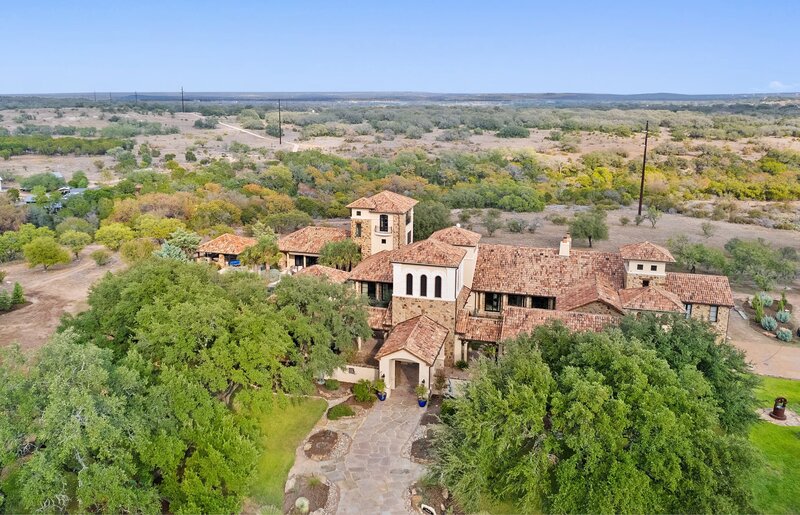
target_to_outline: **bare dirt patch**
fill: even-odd
[[[66,313],[75,314],[88,308],[86,301],[90,286],[107,273],[122,269],[124,265],[115,254],[108,266],[99,267],[88,257],[90,253],[101,247],[92,245],[81,253],[80,259],[69,264],[52,268],[45,273],[40,267],[31,270],[23,261],[0,265],[8,274],[5,280],[8,284],[19,282],[23,288],[28,305],[8,313],[0,314],[0,347],[18,343],[25,352],[33,351],[42,345],[56,329],[62,316]]]
[[[433,485],[422,482],[417,482],[410,487],[412,505],[418,513],[426,513],[421,509],[423,504],[433,508],[438,513],[450,513],[454,515],[462,515],[466,512],[457,504],[448,490],[442,486],[438,485]]]
[[[309,437],[304,447],[304,452],[308,458],[320,461],[330,459],[330,455],[336,447],[340,438],[337,432],[326,429],[316,432]]]

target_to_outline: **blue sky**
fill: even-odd
[[[281,1],[160,1],[2,0],[2,63],[0,67],[0,93],[88,92],[93,91],[172,91],[184,86],[187,91],[410,91],[453,92],[738,93],[800,91],[800,1],[787,1],[589,1],[511,2],[497,1]]]

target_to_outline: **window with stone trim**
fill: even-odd
[[[361,237],[362,235],[362,222],[361,224],[360,222],[355,224],[355,237]]]
[[[389,219],[388,215],[380,215],[379,222],[379,230],[382,232],[388,232],[389,228]]]
[[[688,303],[686,303],[684,304],[685,312],[685,316],[687,319],[691,317],[692,313],[692,304]]]
[[[421,275],[420,278],[420,296],[422,297],[426,297],[427,295],[427,276],[425,275]]]
[[[488,312],[499,312],[501,308],[502,300],[502,294],[494,292],[486,292],[485,295],[485,304],[484,309]]]
[[[434,282],[434,297],[437,298],[441,298],[442,296],[442,280],[441,276],[436,276]]]
[[[406,295],[413,295],[413,275],[409,273],[406,276]]]
[[[508,305],[511,306],[521,307],[525,307],[525,296],[521,295],[509,294],[508,297]]]
[[[709,315],[709,322],[717,322],[718,318],[719,306],[710,306]]]

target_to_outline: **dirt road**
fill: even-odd
[[[5,288],[10,288],[16,281],[22,285],[29,304],[20,309],[0,315],[0,347],[17,343],[27,352],[35,350],[43,344],[58,326],[61,316],[66,313],[77,313],[87,308],[86,301],[89,289],[94,283],[108,272],[122,269],[124,265],[116,255],[107,266],[98,267],[88,254],[101,247],[92,246],[84,249],[79,260],[65,266],[59,266],[45,272],[39,267],[30,270],[24,262],[17,262],[2,265],[2,269],[7,272]]]

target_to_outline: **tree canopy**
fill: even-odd
[[[606,215],[604,211],[595,210],[590,212],[583,212],[576,214],[569,224],[571,237],[582,239],[587,239],[590,247],[592,247],[593,240],[603,240],[608,239],[608,226],[605,220]]]
[[[728,349],[715,356],[712,333],[706,325],[689,323],[668,329],[669,336],[656,335],[665,320],[653,317],[602,333],[574,333],[559,325],[545,327],[506,343],[497,361],[482,360],[463,397],[455,399],[453,413],[444,416],[445,425],[436,440],[437,460],[431,469],[434,477],[448,487],[467,510],[476,510],[482,499],[512,500],[523,513],[751,513],[749,475],[758,461],[744,433],[751,417],[752,381],[739,355]],[[733,367],[723,361],[709,370],[710,360],[726,356],[733,358]],[[734,399],[721,391],[726,386],[735,389]],[[737,415],[745,415],[741,422],[734,420]]]
[[[340,241],[327,243],[321,248],[319,262],[322,265],[336,268],[342,270],[349,271],[362,260],[360,246],[352,240],[347,239]]]
[[[414,209],[414,240],[419,241],[427,238],[434,232],[452,225],[450,214],[450,209],[442,203],[437,201],[423,201],[416,205]]]
[[[0,498],[5,497],[5,511],[18,512],[75,510],[82,512],[207,513],[237,513],[248,488],[259,450],[260,435],[249,414],[268,410],[285,393],[309,391],[312,376],[343,363],[343,355],[353,350],[354,338],[370,335],[362,300],[352,289],[314,277],[284,279],[272,297],[257,275],[246,273],[219,274],[209,265],[151,257],[118,274],[109,274],[91,290],[88,311],[64,319],[57,335],[29,362],[12,350],[0,351],[0,440],[0,468],[11,472],[0,477]]]

